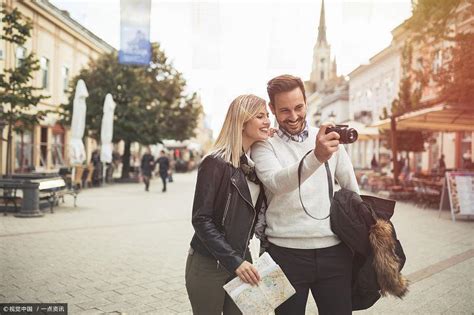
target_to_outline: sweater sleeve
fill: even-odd
[[[277,153],[272,145],[267,141],[263,141],[255,144],[252,148],[252,159],[255,163],[255,168],[259,178],[266,188],[274,194],[281,194],[288,193],[298,188],[298,171],[299,161],[291,165],[283,167],[280,163],[277,157]],[[317,159],[314,153],[309,153],[304,160],[302,171],[302,182],[309,178],[322,164]],[[299,159],[303,157],[302,155]]]
[[[353,166],[349,157],[343,145],[339,144],[338,157],[335,172],[335,176],[337,180],[341,187],[345,188],[360,194],[359,187],[355,175]]]

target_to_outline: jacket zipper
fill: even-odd
[[[224,229],[224,225],[225,219],[227,215],[230,203],[231,195],[233,193],[229,193],[227,199],[224,213],[222,221],[223,230]],[[219,269],[221,264],[219,260],[217,260],[217,264],[216,269]]]
[[[224,213],[222,221],[222,225],[224,228],[224,223],[228,212],[229,206],[230,205],[231,193],[229,193],[228,196],[226,204]]]
[[[243,252],[242,258],[245,259],[245,255],[248,248],[248,242],[249,244],[252,229],[256,216],[256,210],[252,204],[244,197],[237,186],[236,187],[235,180],[233,179],[231,179],[231,181],[234,186],[237,190],[239,194],[251,207],[254,212],[254,217],[253,215],[252,223],[249,230],[247,240],[245,244],[244,254]]]

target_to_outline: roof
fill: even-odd
[[[35,0],[33,1],[23,1],[24,4],[31,6],[39,6],[45,10],[46,10],[61,20],[73,29],[77,31],[96,44],[106,51],[111,52],[116,50],[115,48],[86,28],[78,22],[72,18],[70,16],[68,12],[60,9],[55,6],[47,0]]]

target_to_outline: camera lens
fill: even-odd
[[[347,143],[351,143],[355,142],[358,138],[358,133],[355,129],[351,128],[350,127],[347,131]]]

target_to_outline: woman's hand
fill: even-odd
[[[247,261],[244,261],[236,270],[235,272],[237,275],[243,282],[248,283],[252,285],[258,285],[259,280],[260,282],[260,277],[257,270],[256,269],[252,264]]]

